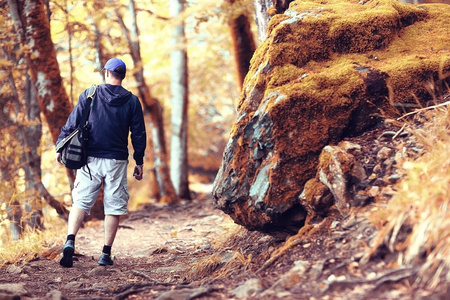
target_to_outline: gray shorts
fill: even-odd
[[[127,214],[127,206],[129,198],[127,179],[127,170],[128,160],[118,160],[92,157],[88,157],[88,165],[91,171],[92,181],[90,177],[89,172],[86,165],[77,171],[74,187],[72,191],[73,205],[85,211],[89,215],[92,208],[96,201],[102,185],[104,190],[104,199],[103,197],[105,215],[122,215]]]

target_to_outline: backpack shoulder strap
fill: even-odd
[[[93,99],[93,97],[95,94],[97,87],[97,85],[96,84],[92,84],[92,85],[89,90],[87,98]]]
[[[87,105],[84,111],[83,112],[80,124],[81,127],[85,127],[87,125],[89,117],[92,107],[93,98],[95,94],[97,87],[97,85],[96,84],[92,84],[92,85],[89,89],[87,99]]]

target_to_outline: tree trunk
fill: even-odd
[[[70,86],[69,90],[69,99],[73,106],[74,105],[73,84],[74,78],[73,73],[74,75],[73,58],[73,45],[72,41],[73,33],[73,29],[70,18],[71,13],[70,12],[70,8],[72,4],[69,5],[66,1],[65,12],[64,10],[65,15],[66,29],[67,29],[68,43],[69,65],[69,77],[70,75],[69,82]]]
[[[261,42],[267,37],[267,28],[270,18],[270,17],[267,12],[268,9],[273,6],[272,4],[272,0],[254,0],[255,14],[255,21],[257,26],[257,30],[260,43]]]
[[[43,229],[43,222],[42,203],[39,191],[36,188],[38,182],[41,182],[41,159],[39,154],[40,150],[40,144],[42,133],[42,128],[40,116],[40,111],[37,99],[36,91],[32,84],[31,80],[28,74],[26,76],[26,90],[25,95],[26,107],[25,105],[27,119],[31,124],[23,128],[19,133],[22,138],[22,142],[24,146],[23,158],[24,162],[26,193],[24,207],[26,212],[26,216],[22,222],[25,223],[34,229]]]
[[[136,20],[136,10],[134,0],[129,0],[129,14],[132,19],[132,25],[130,29],[125,26],[122,15],[119,9],[116,10],[118,20],[121,25],[124,35],[128,42],[135,69],[133,74],[138,85],[139,98],[140,98],[144,108],[144,112],[148,114],[151,132],[152,141],[148,144],[153,146],[152,153],[159,191],[160,198],[159,201],[165,203],[170,203],[179,201],[172,184],[170,180],[170,173],[167,161],[167,154],[164,133],[162,110],[158,99],[152,96],[144,78],[143,66],[140,52],[139,35],[139,31]]]
[[[14,26],[21,44],[30,49],[25,54],[30,70],[32,80],[37,92],[40,109],[46,119],[53,142],[56,143],[60,130],[65,123],[73,107],[63,86],[59,68],[53,43],[51,39],[49,20],[42,0],[8,0],[11,16],[14,22]],[[67,170],[69,181],[73,183],[75,175],[73,171]]]
[[[49,22],[46,15],[46,11],[42,0],[8,0],[12,17],[14,21],[14,25],[20,41],[22,45],[29,48],[25,53],[30,70],[32,80],[37,92],[40,109],[46,119],[54,143],[56,143],[60,130],[65,123],[70,113],[73,108],[62,84],[62,80],[54,46],[51,39]]]
[[[170,178],[170,171],[167,162],[167,152],[164,140],[164,135],[162,115],[162,109],[159,101],[150,106],[144,103],[145,109],[149,114],[150,120],[151,138],[152,136],[153,147],[152,151],[154,162],[154,168],[156,175],[157,182],[160,193],[159,203],[171,203],[178,202],[179,200]]]
[[[20,203],[14,199],[15,189],[16,191],[14,179],[11,176],[11,172],[10,167],[4,165],[4,160],[2,163],[0,170],[0,193],[1,198],[0,200],[0,204],[5,203],[7,214],[7,218],[10,223],[9,229],[10,229],[11,238],[15,241],[19,239],[22,233],[21,218],[22,220],[22,211]]]
[[[254,0],[255,14],[255,20],[257,25],[257,29],[260,42],[264,40],[267,36],[267,32],[268,24],[272,15],[277,14],[282,14],[289,8],[289,4],[294,0]],[[268,11],[273,6],[273,10],[270,14]]]
[[[94,33],[95,57],[95,64],[101,75],[102,63],[102,62],[107,60],[104,57],[104,48],[101,42],[102,38],[102,35],[99,30],[97,25],[91,15],[90,15],[86,18],[88,18],[91,24]],[[103,75],[102,78],[104,79]]]
[[[281,14],[285,12],[289,7],[290,3],[294,1],[295,0],[272,0],[273,4],[274,8],[275,6],[276,12],[277,14]]]
[[[6,205],[7,211],[7,216],[9,220],[10,224],[10,232],[12,240],[16,241],[20,239],[23,232],[23,228],[21,223],[22,215],[22,209],[20,203],[16,200],[15,200]]]
[[[256,45],[254,39],[249,20],[247,15],[243,14],[232,18],[229,22],[230,31],[232,39],[233,45],[234,55],[237,68],[237,72],[241,90],[246,75],[247,75],[249,68],[251,59],[256,49]],[[234,0],[227,0],[232,4],[236,1]]]
[[[170,170],[171,180],[178,196],[184,199],[191,200],[188,179],[188,144],[187,140],[188,124],[188,61],[185,37],[184,21],[180,21],[174,27],[172,31],[170,56],[171,58],[171,82],[172,104],[172,116],[171,120],[172,126],[170,163]],[[172,18],[178,17],[184,9],[185,0],[169,0],[170,14]]]

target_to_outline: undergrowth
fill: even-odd
[[[449,281],[448,274],[446,280],[445,276],[450,271],[450,212],[449,208],[450,196],[450,113],[448,105],[431,110],[424,110],[414,115],[412,120],[407,123],[408,130],[425,150],[423,155],[414,161],[405,161],[401,167],[405,173],[405,178],[395,186],[396,192],[384,210],[373,220],[380,228],[375,242],[374,249],[385,246],[393,253],[399,254],[399,266],[411,267],[418,266],[418,278],[415,284],[422,284],[434,289],[438,286],[442,279]],[[407,231],[407,238],[399,237]]]
[[[204,257],[191,262],[185,271],[185,280],[192,281],[202,280],[208,277],[212,277],[216,279],[231,277],[235,276],[243,271],[248,269],[252,261],[252,256],[250,255],[246,257],[243,253],[244,251],[235,245],[237,240],[241,240],[247,236],[247,230],[231,221],[231,219],[223,224],[222,225],[226,232],[218,239],[213,242],[212,245],[215,250],[213,254]]]
[[[24,233],[19,240],[15,241],[11,240],[7,243],[0,245],[0,268],[13,264],[23,264],[35,258],[49,248],[57,244],[59,245],[61,242],[62,231],[65,226],[62,226],[62,220],[57,219],[47,220],[46,218],[46,229],[42,231],[38,230],[29,230]]]

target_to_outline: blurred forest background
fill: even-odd
[[[145,176],[143,181],[129,180],[131,201],[129,209],[134,209],[141,203],[152,201],[170,202],[190,198],[199,184],[210,184],[220,164],[223,149],[226,143],[229,129],[235,117],[235,100],[239,96],[242,79],[236,69],[233,42],[233,21],[244,18],[247,33],[252,37],[247,62],[254,50],[257,37],[252,36],[255,26],[252,1],[186,1],[138,0],[96,1],[47,0],[43,1],[3,1],[0,5],[0,76],[1,112],[0,131],[1,137],[0,230],[1,234],[0,245],[11,239],[18,239],[26,228],[44,228],[44,219],[59,216],[64,220],[71,202],[70,189],[74,174],[55,162],[55,139],[82,91],[94,83],[103,84],[101,69],[110,57],[121,57],[129,69],[123,85],[139,97],[143,105],[147,126],[148,144],[144,167]],[[44,16],[49,20],[52,44],[48,47],[45,30],[49,26],[29,12],[43,3],[36,11],[45,11]],[[167,179],[170,171],[181,176],[174,188]],[[173,161],[183,160],[178,169],[169,169],[171,155]],[[43,82],[41,76],[52,78],[53,82]],[[130,160],[130,171],[134,166],[134,161]],[[19,12],[16,17],[11,11]]]

